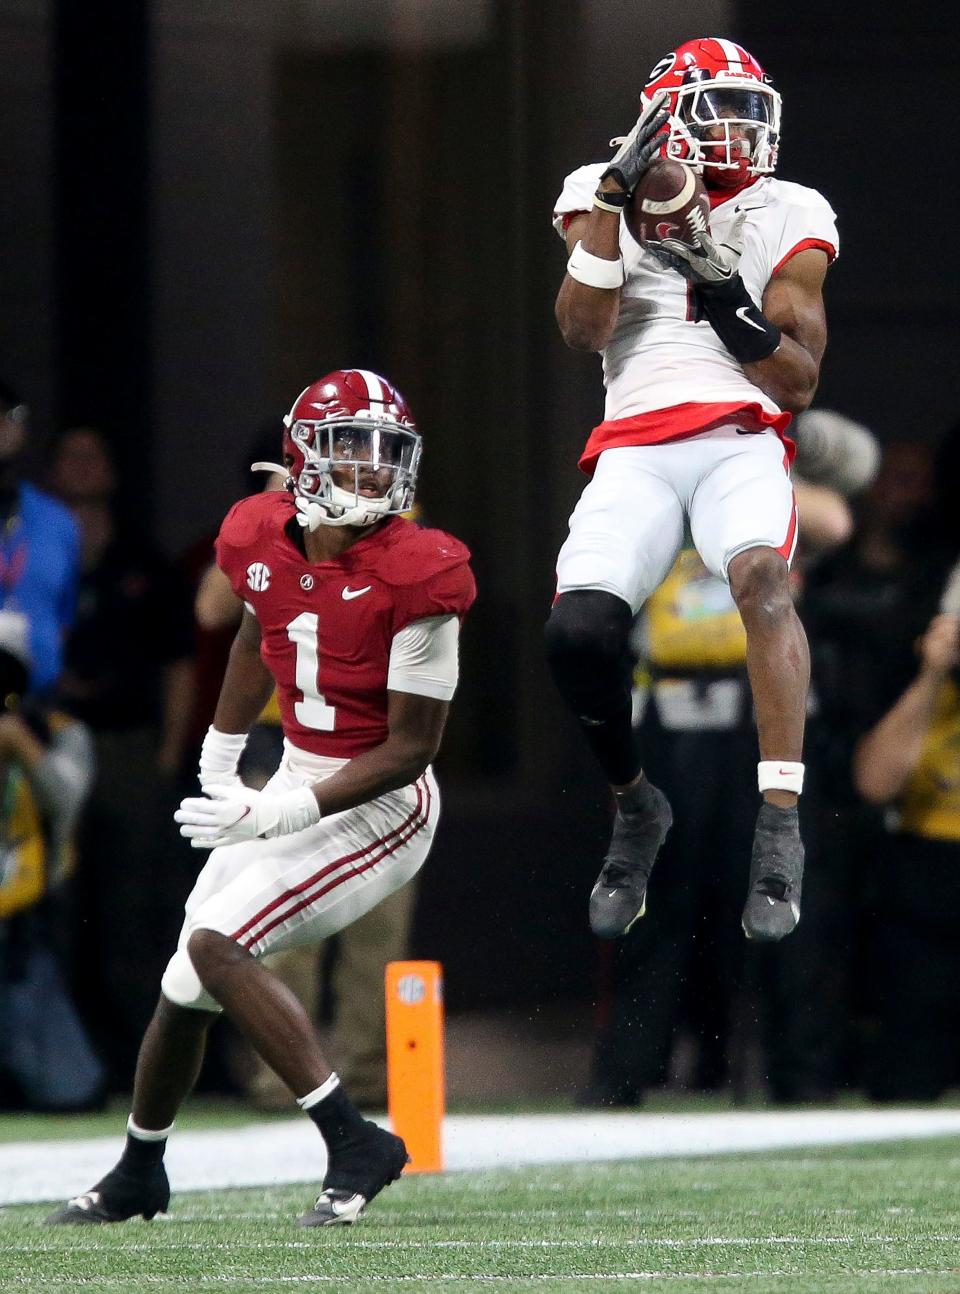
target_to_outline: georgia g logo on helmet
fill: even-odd
[[[422,444],[413,416],[402,394],[387,379],[366,369],[336,370],[304,388],[284,418],[283,447],[284,466],[256,463],[254,467],[287,472],[285,487],[293,494],[301,524],[312,531],[320,525],[367,526],[409,509],[413,503]]]
[[[742,47],[724,38],[700,38],[686,42],[656,63],[640,96],[644,107],[661,92],[668,93],[669,130],[662,155],[681,161],[700,171],[709,187],[738,187],[756,177],[774,172],[780,135],[781,99],[758,61]]]

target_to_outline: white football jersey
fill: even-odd
[[[721,404],[757,404],[769,414],[780,414],[779,406],[750,381],[707,321],[694,322],[688,281],[636,244],[621,217],[620,244],[625,274],[618,320],[602,358],[606,392],[605,421],[627,418],[688,403]],[[765,176],[712,209],[709,221],[711,236],[721,244],[738,212],[747,210],[740,273],[750,295],[759,307],[766,287],[775,272],[796,252],[811,246],[823,249],[832,260],[839,248],[834,211],[815,189]],[[563,215],[590,210],[605,163],[580,167],[567,177],[555,208],[554,225],[563,237]]]

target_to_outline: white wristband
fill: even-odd
[[[802,762],[784,761],[759,761],[758,766],[758,786],[761,793],[767,790],[782,790],[798,794],[802,793],[805,767]]]
[[[322,815],[316,798],[310,787],[304,787],[276,796],[275,807],[278,813],[276,829],[267,833],[269,835],[286,835],[300,831],[319,822]]]
[[[587,286],[604,289],[619,288],[624,282],[625,277],[622,259],[610,260],[593,255],[583,248],[582,243],[578,240],[568,260],[567,271],[571,278]]]
[[[236,776],[238,764],[247,742],[248,733],[230,734],[221,732],[211,725],[205,735],[201,748],[199,763],[199,778],[201,785],[215,783],[225,776],[232,777]]]

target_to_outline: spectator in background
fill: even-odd
[[[821,774],[822,814],[820,890],[829,905],[831,970],[816,1007],[819,1016],[834,1018],[829,1030],[841,1039],[834,1059],[839,1086],[861,1087],[865,1057],[871,1045],[873,971],[871,967],[876,856],[889,848],[880,811],[864,802],[853,786],[851,770],[855,744],[910,682],[916,667],[914,643],[936,609],[946,563],[940,554],[941,542],[929,533],[935,495],[932,451],[925,444],[895,442],[885,447],[877,477],[857,504],[858,523],[850,542],[807,571],[801,611],[811,644],[811,665],[819,716],[813,728]]]
[[[0,1104],[46,1110],[73,1110],[97,1105],[103,1096],[104,1072],[90,1045],[63,980],[56,950],[55,919],[73,863],[73,832],[93,775],[91,739],[84,726],[35,698],[24,700],[30,665],[28,622],[20,613],[0,609]]]
[[[960,891],[960,623],[955,597],[952,614],[935,615],[918,643],[919,667],[907,689],[857,746],[853,766],[855,787],[869,803],[888,807],[888,831],[878,856],[870,860],[876,872],[875,907],[871,914],[872,971],[878,1031],[867,1068],[866,1085],[870,1096],[879,1100],[933,1100],[960,1079],[960,1009],[956,987],[960,979],[960,945],[956,932],[956,912]]]
[[[76,625],[69,641],[62,690],[64,701],[93,730],[99,773],[89,804],[82,841],[84,919],[87,923],[83,963],[89,1010],[96,1013],[106,1054],[116,1074],[128,1074],[153,1005],[156,979],[161,972],[190,877],[176,862],[187,857],[170,823],[181,790],[176,783],[191,705],[193,629],[189,595],[175,569],[139,531],[120,527],[115,510],[117,471],[107,443],[100,431],[82,426],[63,433],[53,456],[48,486],[74,510],[82,533],[82,569]]]
[[[64,637],[74,615],[79,557],[79,538],[76,524],[66,507],[21,478],[28,433],[28,409],[16,392],[0,379],[0,608],[21,612],[28,618],[31,667],[30,690],[41,695],[54,687],[62,670]]]

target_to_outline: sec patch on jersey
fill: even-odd
[[[691,168],[671,159],[661,159],[652,163],[636,188],[624,211],[628,228],[634,239],[643,246],[667,239],[675,239],[696,246],[696,235],[707,230],[710,211],[709,201],[702,179]]]

